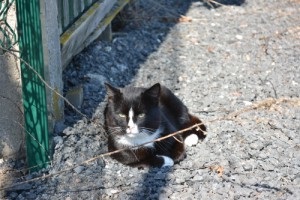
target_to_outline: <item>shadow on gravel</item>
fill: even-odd
[[[168,196],[164,197],[160,196],[167,193],[163,189],[167,183],[167,177],[171,169],[169,168],[164,168],[160,169],[154,168],[153,169],[149,169],[148,173],[144,174],[144,179],[140,182],[142,183],[142,187],[138,188],[134,194],[131,197],[132,200],[147,199],[166,199],[167,197]]]
[[[121,21],[119,18],[118,27],[114,27],[115,32],[112,42],[96,41],[75,57],[70,65],[64,72],[64,78],[65,92],[70,88],[82,85],[84,93],[81,111],[90,118],[96,115],[100,116],[102,113],[95,114],[100,103],[104,101],[105,95],[104,82],[108,82],[115,86],[123,87],[129,84],[136,75],[142,63],[144,63],[153,52],[157,51],[160,46],[166,38],[172,27],[176,25],[187,12],[191,4],[200,1],[193,0],[181,1],[183,0],[163,1],[148,0],[150,1],[141,1],[134,5],[129,5],[121,14]],[[150,169],[148,173],[144,174],[143,180],[139,181],[141,185],[132,196],[132,199],[140,199],[157,195],[157,199],[167,182],[166,178],[170,172],[165,169]],[[83,117],[68,107],[65,112],[66,120],[66,125],[72,126]],[[234,0],[232,1],[217,1],[225,5],[242,5],[245,0]],[[204,6],[210,8],[206,2],[202,1]]]
[[[81,85],[83,90],[83,103],[81,107],[81,111],[90,118],[94,115],[96,109],[104,99],[105,95],[104,82],[108,82],[116,86],[123,87],[131,83],[141,66],[153,52],[157,51],[161,44],[163,43],[172,27],[179,23],[187,19],[183,18],[189,9],[191,4],[200,1],[194,0],[180,1],[182,0],[162,1],[149,0],[146,2],[138,1],[134,4],[129,4],[112,23],[114,32],[112,42],[96,41],[83,50],[81,53],[74,57],[72,61],[64,71],[63,77],[64,85],[64,97],[70,88],[75,88]],[[209,0],[202,0],[202,5],[210,9],[220,7],[221,5],[232,5],[241,6],[246,0],[215,0],[212,2]],[[74,125],[78,120],[83,119],[81,115],[77,113],[70,107],[66,104],[65,115],[65,121],[68,126]],[[219,4],[213,3],[218,1]]]

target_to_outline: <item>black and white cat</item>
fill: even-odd
[[[184,144],[191,146],[197,143],[199,139],[204,139],[206,128],[204,124],[200,125],[198,130],[195,128],[180,135],[173,136],[161,141],[151,142],[155,139],[202,122],[198,118],[188,113],[187,107],[167,88],[158,83],[149,88],[134,87],[116,88],[108,84],[106,86],[108,98],[108,102],[105,111],[105,124],[108,135],[108,149],[110,152],[121,149],[128,148],[125,150],[111,155],[111,157],[126,165],[141,167],[146,166],[157,167],[172,166],[186,157]]]

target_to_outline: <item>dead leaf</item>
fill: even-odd
[[[208,168],[212,171],[217,173],[219,177],[223,176],[224,171],[224,167],[222,166],[217,165],[215,166],[211,166]]]
[[[192,20],[192,18],[190,17],[185,16],[181,15],[180,16],[179,18],[175,17],[162,17],[161,20],[162,22],[167,23],[176,23],[187,22],[191,22]]]
[[[209,46],[208,45],[207,50],[209,53],[214,53],[214,51],[215,47],[211,46]]]
[[[191,22],[192,20],[192,18],[187,16],[182,15],[181,14],[179,19],[178,17],[178,22]]]

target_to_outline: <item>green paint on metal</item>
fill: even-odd
[[[29,68],[24,62],[21,62],[21,72],[23,96],[23,101],[26,132],[26,138],[27,160],[29,166],[32,171],[38,170],[47,166],[50,160],[49,151],[49,142],[48,127],[47,114],[46,93],[45,86],[38,77],[36,71],[41,77],[44,77],[44,68],[42,38],[42,33],[40,15],[40,7],[39,0],[17,0],[16,3],[18,28],[19,42],[21,54],[20,53],[21,58],[27,62],[36,72]]]

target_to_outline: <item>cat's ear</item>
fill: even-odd
[[[146,94],[146,95],[151,97],[155,99],[158,99],[160,97],[161,85],[158,83],[155,84],[145,91],[144,94]]]
[[[121,93],[120,89],[116,88],[111,85],[107,83],[105,83],[105,85],[107,93],[109,100],[111,100],[116,96],[121,95]]]

